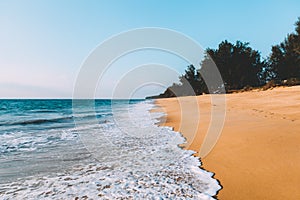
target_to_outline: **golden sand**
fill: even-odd
[[[219,193],[217,197],[222,200],[253,199],[300,199],[300,86],[293,87],[280,87],[265,91],[255,91],[240,93],[226,95],[226,114],[225,123],[219,139],[212,151],[205,157],[201,159],[203,164],[202,167],[210,171],[215,173],[215,178],[219,180],[223,188]],[[200,111],[200,122],[198,112],[194,112],[195,108],[195,104],[189,104],[193,97],[185,97],[166,99],[160,99],[155,102],[167,113],[166,122],[161,125],[174,127],[175,130],[181,132],[187,139],[187,143],[183,147],[199,152],[204,137],[210,124],[212,103],[210,95],[202,95],[196,97]],[[185,119],[181,120],[181,109],[180,104],[184,105],[184,112],[188,114],[189,120]],[[195,139],[193,136],[196,130]],[[200,126],[195,126],[195,123]]]

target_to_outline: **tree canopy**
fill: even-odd
[[[219,44],[218,49],[210,49],[210,48],[206,51],[215,63],[219,70],[225,84],[226,90],[237,89],[241,89],[247,86],[258,86],[261,82],[259,78],[258,74],[262,69],[266,65],[261,61],[261,57],[259,52],[249,47],[249,43],[244,43],[238,40],[235,45],[225,40]],[[205,57],[200,67],[206,67],[208,57]]]
[[[273,46],[270,55],[267,59],[262,59],[259,51],[255,50],[250,47],[248,42],[237,41],[235,44],[231,43],[226,40],[220,43],[217,49],[206,48],[206,54],[199,66],[189,65],[182,76],[179,77],[180,83],[175,83],[171,86],[167,88],[165,92],[153,98],[168,97],[194,95],[198,95],[209,92],[218,93],[219,87],[225,87],[226,92],[242,89],[246,87],[256,87],[264,85],[272,80],[278,84],[283,84],[289,80],[293,80],[291,84],[300,84],[300,16],[295,24],[296,28],[294,33],[288,34],[284,41],[277,45]],[[208,88],[201,74],[207,69],[216,65],[223,79],[224,85],[213,85]],[[214,79],[213,75],[206,75],[206,78]]]
[[[273,46],[272,47],[272,51],[269,58],[268,63],[269,61],[270,68],[275,74],[276,80],[280,81],[291,78],[300,78],[300,18],[297,19],[299,20],[295,23],[296,27],[295,29],[295,33],[288,34],[284,41],[277,45]]]

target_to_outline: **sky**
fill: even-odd
[[[280,0],[227,1],[215,0],[211,1],[147,0],[101,0],[97,1],[55,0],[0,0],[0,98],[72,98],[75,82],[83,64],[93,50],[103,42],[114,35],[133,29],[147,27],[159,27],[174,30],[190,37],[204,48],[216,48],[221,41],[226,39],[232,42],[239,40],[250,43],[251,47],[260,51],[264,58],[268,56],[272,46],[282,41],[287,34],[294,31],[294,24],[300,15],[300,0]],[[169,66],[181,74],[189,63],[177,57],[164,52],[148,51],[144,52],[138,52],[125,56],[113,64],[103,78],[99,79],[95,98],[111,98],[115,83],[125,74],[136,66],[149,63],[157,63]],[[150,85],[139,88],[136,92],[135,97],[140,98],[162,92],[167,85]],[[174,82],[176,78],[172,77],[168,83]]]

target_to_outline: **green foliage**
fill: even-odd
[[[249,43],[244,43],[238,40],[234,45],[226,40],[220,43],[217,49],[207,49],[206,54],[198,69],[194,65],[189,65],[182,76],[179,77],[180,83],[178,84],[175,83],[167,89],[163,94],[149,98],[156,98],[182,96],[193,95],[198,95],[209,92],[218,93],[220,87],[225,87],[226,91],[245,89],[264,85],[263,89],[267,89],[279,85],[284,85],[288,86],[300,84],[300,16],[295,24],[295,33],[288,34],[284,41],[279,44],[272,47],[271,53],[267,60],[262,60],[259,52],[249,47]],[[206,79],[214,80],[214,75],[212,74],[206,73],[210,67],[213,67],[217,65],[225,85],[214,85],[212,81],[209,89],[201,75],[205,74]]]
[[[181,84],[175,84],[175,83],[165,91],[166,92],[161,95],[166,96],[184,96],[197,95],[208,92],[206,85],[201,75],[197,69],[192,65],[189,65],[182,76],[179,77],[180,83]]]
[[[189,65],[185,71],[185,74],[180,77],[179,76],[180,83],[181,81],[181,86],[187,89],[186,91],[189,91],[189,94],[186,95],[191,95],[195,94],[197,95],[208,92],[207,89],[206,85],[198,69],[197,71],[196,69],[193,65]],[[192,88],[192,93],[191,91]]]
[[[296,26],[295,31],[296,29],[296,33],[288,34],[284,41],[279,44],[272,47],[272,51],[270,56],[269,59],[269,64],[270,68],[274,71],[276,80],[278,81],[282,81],[291,78],[295,78],[300,79],[300,18],[298,18],[298,20],[295,24]]]
[[[245,43],[237,41],[235,45],[225,40],[219,44],[219,49],[207,49],[207,53],[212,59],[215,63],[219,70],[225,84],[225,89],[230,90],[241,89],[247,86],[256,86],[260,85],[261,81],[259,78],[259,73],[265,65],[265,64],[262,60],[259,52],[249,47],[249,43]],[[209,64],[208,57],[205,57],[201,65],[203,67],[207,67]]]

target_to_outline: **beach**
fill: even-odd
[[[230,94],[226,94],[226,116],[224,125],[220,137],[212,151],[205,157],[201,159],[203,168],[215,174],[214,178],[218,179],[223,187],[217,195],[218,199],[287,199],[300,199],[300,131],[300,86],[292,87],[279,87],[264,91],[258,90]],[[187,143],[182,145],[185,148],[199,152],[204,137],[208,129],[211,117],[211,112],[212,104],[210,95],[203,95],[195,97],[184,97],[163,99],[156,100],[156,104],[161,108],[159,109],[167,114],[166,120],[160,125],[174,127],[175,131],[181,132],[187,138]],[[200,108],[200,116],[195,116],[194,105],[188,106],[193,98],[197,99],[199,110]],[[189,120],[181,120],[181,108],[184,108],[184,112],[189,114]],[[198,123],[198,127],[193,124],[193,120]],[[192,136],[196,130],[196,136]]]

